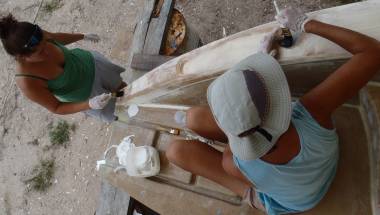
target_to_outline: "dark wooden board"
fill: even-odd
[[[131,67],[131,68],[139,70],[149,71],[172,59],[176,57],[171,56],[157,55],[138,54],[134,54],[132,58]]]
[[[174,1],[172,0],[164,0],[164,2],[160,11],[159,17],[151,19],[148,30],[144,45],[143,53],[145,54],[149,54],[156,55],[160,53],[160,51],[163,41],[165,34],[165,32],[168,26],[169,25],[173,7],[174,7]]]

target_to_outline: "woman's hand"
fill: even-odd
[[[88,41],[94,42],[96,43],[100,41],[100,37],[96,34],[84,34],[83,39],[83,40]]]
[[[310,20],[307,15],[300,10],[289,7],[280,11],[275,17],[278,22],[283,26],[295,32],[305,32],[304,25]]]
[[[112,97],[111,93],[105,94],[107,93],[103,93],[103,94],[94,97],[90,99],[88,103],[90,108],[93,109],[103,109],[109,102]]]

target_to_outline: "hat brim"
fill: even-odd
[[[291,115],[291,96],[286,77],[280,65],[272,56],[262,53],[258,53],[248,57],[229,70],[234,71],[253,70],[260,74],[268,91],[269,99],[269,111],[266,117],[260,126],[272,135],[271,141],[267,140],[263,135],[258,132],[253,133],[244,137],[239,137],[226,131],[224,131],[227,135],[232,153],[238,158],[242,160],[253,160],[261,157],[267,153],[271,149],[278,139],[289,127]],[[207,92],[207,97],[209,102],[210,108],[214,115],[213,107],[223,104],[210,104],[211,98],[213,95],[213,82]]]

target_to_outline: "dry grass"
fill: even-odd
[[[54,173],[54,159],[50,159],[48,160],[41,160],[39,164],[33,168],[32,173],[33,176],[29,179],[24,182],[29,185],[31,189],[36,191],[43,192],[47,190],[52,184],[51,180],[52,180]]]
[[[66,147],[69,142],[69,141],[70,130],[73,131],[75,126],[71,125],[71,127],[66,121],[62,120],[55,125],[51,125],[49,129],[49,136],[52,146],[62,146]]]
[[[61,6],[62,8],[63,2],[62,4],[61,0],[52,0],[48,2],[43,3],[42,9],[44,12],[51,13],[56,10],[60,8]]]

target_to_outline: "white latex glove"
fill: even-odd
[[[91,109],[103,109],[108,103],[112,97],[111,93],[104,93],[102,94],[94,97],[89,100],[89,105]]]
[[[290,7],[280,11],[275,17],[278,22],[283,26],[295,32],[305,32],[304,27],[305,24],[310,20],[305,13],[304,13],[299,9],[294,9]]]
[[[100,37],[96,34],[84,34],[84,36],[83,40],[88,41],[95,42],[95,43],[99,41],[100,39]]]
[[[276,55],[276,51],[277,50],[273,49],[273,43],[278,35],[280,28],[276,28],[269,33],[265,35],[264,36],[262,40],[261,39],[260,44],[258,50],[260,52],[262,52],[274,56]]]

